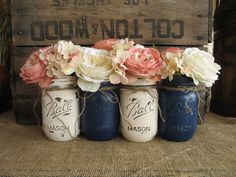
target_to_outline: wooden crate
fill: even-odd
[[[36,86],[27,85],[22,82],[19,76],[19,69],[30,54],[39,47],[48,45],[55,43],[59,40],[70,40],[77,44],[84,45],[91,45],[97,40],[109,38],[124,38],[128,37],[138,43],[146,45],[171,46],[202,46],[211,41],[211,0],[150,0],[46,0],[42,1],[34,0],[11,0],[12,26],[13,53],[12,62],[12,71],[13,79],[12,86],[14,101],[14,107],[18,123],[25,124],[35,124],[37,120],[32,110],[36,100],[38,90]],[[40,118],[40,102],[36,109]]]
[[[49,45],[61,39],[70,40],[80,44],[89,45],[102,38],[124,38],[128,37],[136,40],[136,42],[145,44],[174,45],[203,45],[207,43],[211,32],[209,32],[209,18],[211,18],[209,11],[211,2],[210,0],[131,0],[46,0],[42,1],[34,0],[12,0],[12,12],[13,44],[16,46],[34,46]]]

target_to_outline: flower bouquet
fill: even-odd
[[[176,132],[180,132],[177,136],[182,136],[181,132],[185,132],[191,129],[192,133],[195,131],[196,127],[190,120],[195,120],[197,114],[199,98],[198,91],[194,86],[201,83],[210,88],[219,75],[220,66],[214,63],[214,58],[209,54],[196,48],[188,48],[184,50],[177,48],[169,48],[162,52],[154,48],[149,48],[126,39],[110,39],[96,42],[94,46],[90,47],[83,47],[78,45],[74,45],[72,42],[60,41],[56,44],[33,52],[21,69],[20,77],[27,83],[37,83],[43,90],[42,94],[43,116],[43,120],[49,120],[48,122],[44,121],[43,126],[47,136],[54,140],[69,140],[75,138],[79,133],[79,117],[82,117],[82,131],[89,139],[100,140],[107,140],[113,138],[117,133],[120,113],[122,133],[125,138],[131,141],[142,142],[148,141],[154,138],[157,132],[157,127],[158,107],[160,107],[160,113],[161,121],[159,127],[160,133],[168,131],[171,135]],[[160,92],[160,106],[158,106],[158,95],[156,87],[156,83],[163,80]],[[179,113],[181,113],[180,117],[185,117],[191,115],[195,119],[186,119],[178,124],[176,122]],[[118,86],[120,89],[120,99],[118,99],[117,92]],[[78,103],[80,98],[81,104],[80,114]],[[80,87],[80,97],[77,87]],[[170,122],[170,127],[165,125]],[[172,117],[169,122],[168,117]],[[57,122],[52,122],[52,120],[57,120]],[[68,120],[73,120],[70,124]],[[56,137],[50,136],[56,134]]]
[[[75,69],[78,63],[78,62],[82,57],[82,48],[79,46],[74,45],[72,42],[60,41],[57,44],[46,47],[32,53],[23,66],[20,70],[20,75],[22,78],[27,84],[36,83],[42,88],[48,88],[50,84],[51,84],[53,79],[57,78],[58,79],[62,78],[66,76],[69,76],[75,73]]]
[[[139,80],[146,80],[147,82],[154,83],[161,80],[160,72],[163,65],[161,57],[159,51],[153,48],[146,48],[143,46],[138,44],[134,46],[134,42],[127,39],[117,40],[112,39],[110,40],[106,40],[97,42],[93,47],[110,51],[110,55],[111,55],[114,72],[110,75],[109,79],[112,84],[117,84],[121,83],[125,85],[129,84],[133,84]]]
[[[167,49],[161,53],[164,62],[165,68],[164,66],[161,72],[162,78],[163,79],[169,78],[170,81],[173,80],[174,75],[183,75],[192,78],[195,85],[199,85],[199,82],[203,84],[207,87],[211,87],[215,81],[218,77],[219,71],[221,68],[218,64],[214,63],[214,57],[207,52],[200,50],[197,48],[188,48],[184,50],[179,49],[181,48],[176,48],[172,47]]]

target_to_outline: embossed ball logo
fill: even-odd
[[[52,100],[45,105],[46,115],[46,116],[51,118],[53,119],[60,116],[66,116],[71,114],[73,99],[63,99],[59,97],[57,97],[53,100]]]
[[[126,108],[128,111],[127,117],[132,119],[134,120],[139,118],[142,117],[142,116],[154,111],[155,104],[155,100],[153,100],[155,99],[149,100],[145,103],[144,104],[141,102],[144,102],[136,98],[132,98],[130,99],[129,100],[130,103],[129,103]]]

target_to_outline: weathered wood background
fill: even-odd
[[[167,45],[203,45],[207,43],[211,32],[209,26],[211,17],[210,8],[211,0],[121,0],[45,0],[41,1],[37,0],[12,0],[12,12],[13,44],[16,46],[36,46],[49,45],[59,40],[71,40],[77,43],[87,45],[93,44],[96,41],[105,38],[132,38],[136,42],[148,45],[150,44]]]

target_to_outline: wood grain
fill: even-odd
[[[46,0],[42,1],[34,0],[12,0],[12,16],[13,42],[14,46],[39,46],[48,45],[54,43],[58,40],[71,40],[76,43],[86,45],[91,45],[96,41],[105,38],[123,38],[128,37],[133,39],[137,42],[147,45],[153,44],[164,45],[203,45],[207,43],[211,34],[211,30],[209,30],[209,18],[211,21],[211,0],[131,0]]]

